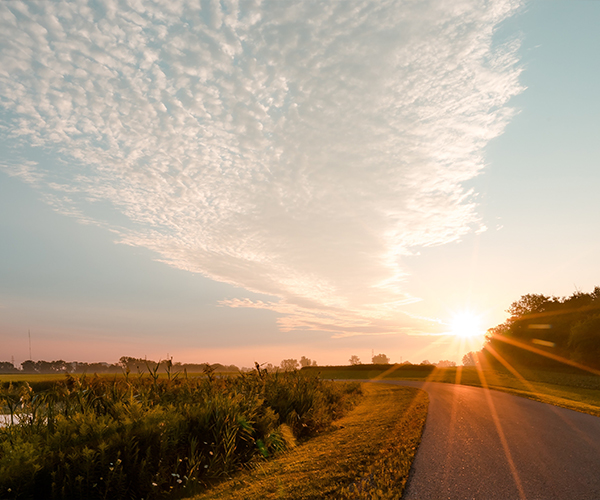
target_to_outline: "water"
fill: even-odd
[[[10,414],[0,414],[0,427],[5,427],[10,425],[11,423],[11,418]],[[16,415],[14,415],[13,420],[14,424],[17,424],[19,421],[19,417]]]

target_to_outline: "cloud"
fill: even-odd
[[[494,41],[494,28],[521,5],[517,0],[408,1],[276,2],[111,1],[97,2],[3,2],[0,6],[0,105],[2,109],[1,135],[15,145],[12,152],[23,159],[2,167],[38,187],[58,211],[117,230],[123,243],[150,248],[171,265],[274,297],[273,302],[247,305],[281,312],[280,328],[325,330],[340,335],[407,332],[429,327],[402,312],[402,306],[415,299],[406,287],[402,258],[424,246],[445,244],[484,227],[477,212],[476,195],[462,186],[483,170],[483,147],[502,132],[513,113],[507,101],[520,92],[517,39],[501,44]],[[128,221],[118,225],[89,214],[107,202]],[[27,155],[32,146],[43,149],[46,160],[33,163]],[[232,300],[225,305],[239,307],[246,303]]]

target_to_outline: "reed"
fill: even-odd
[[[296,442],[321,432],[353,405],[360,393],[359,384],[337,384],[296,372],[267,372],[257,367],[256,371],[232,377],[217,377],[213,372],[194,378],[168,373],[168,377],[158,377],[156,370],[149,369],[148,376],[82,377],[69,376],[46,391],[34,391],[27,382],[9,385],[2,393],[2,405],[11,416],[10,424],[0,429],[0,498],[13,499],[47,498],[58,499],[77,499],[166,498],[196,492],[236,471],[277,454]]]

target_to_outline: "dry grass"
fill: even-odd
[[[372,384],[364,384],[364,400],[350,413],[336,423],[333,429],[298,446],[272,461],[264,462],[241,474],[194,498],[194,500],[225,499],[288,499],[292,500],[332,498],[375,499],[397,499],[401,497],[417,447],[420,441],[427,412],[428,401],[426,393],[413,388]]]

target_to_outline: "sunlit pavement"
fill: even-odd
[[[493,390],[441,383],[385,380],[385,382],[422,388],[429,393],[430,405],[422,441],[417,453],[403,499],[480,499],[484,500],[537,499],[544,500],[561,499],[600,499],[600,418],[533,401]]]

